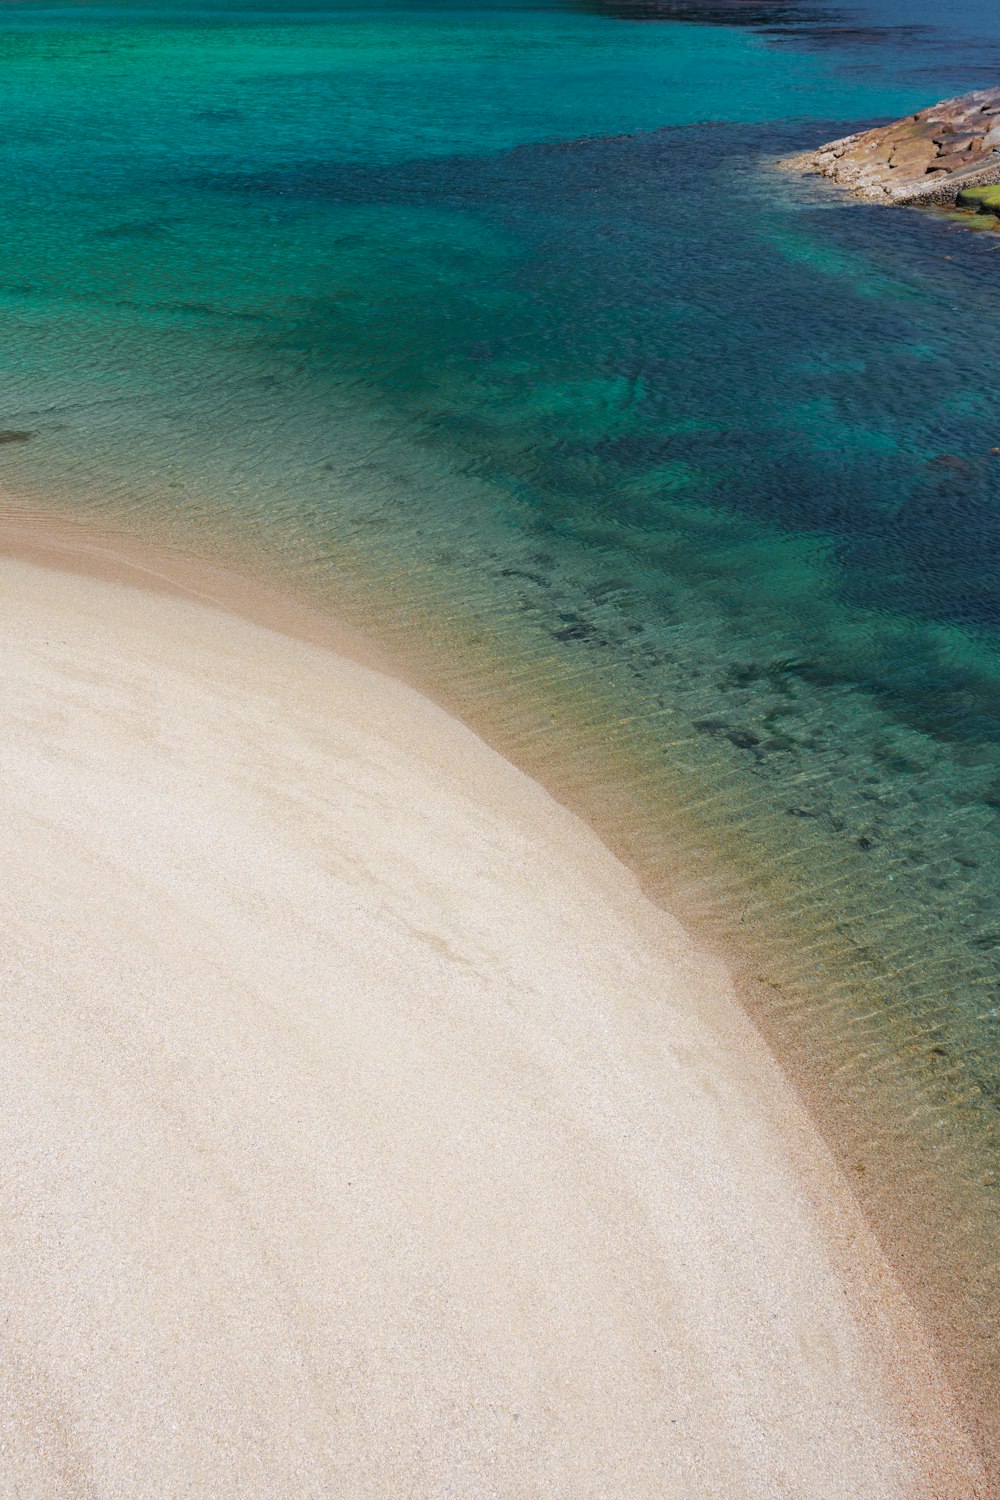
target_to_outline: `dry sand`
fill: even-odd
[[[193,601],[0,559],[0,857],[4,913],[0,952],[0,1257],[6,1305],[0,1338],[0,1490],[4,1496],[50,1497],[414,1497],[663,1500],[683,1496],[866,1500],[977,1494],[975,1462],[907,1307],[801,1108],[736,1004],[727,971],[654,906],[591,831],[457,721],[409,687],[360,663]]]

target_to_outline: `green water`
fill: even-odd
[[[3,184],[0,247],[0,481],[12,504],[138,530],[181,550],[228,556],[383,638],[434,690],[585,813],[683,913],[751,949],[759,1019],[790,1065],[820,1067],[820,1116],[851,1139],[871,1208],[889,1228],[944,1179],[954,1199],[928,1215],[927,1249],[978,1333],[969,1379],[995,1378],[995,1149],[1000,1088],[1000,865],[999,461],[997,244],[943,221],[852,206],[773,172],[779,154],[979,82],[980,44],[912,54],[903,45],[770,40],[752,29],[625,22],[595,7],[540,3],[337,7],[6,5],[0,13]],[[886,1138],[913,1153],[902,1182]]]

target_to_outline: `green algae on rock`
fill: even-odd
[[[822,175],[869,201],[893,204],[952,206],[971,190],[1000,184],[1000,87],[942,101],[909,117],[825,144],[814,151],[787,159],[782,165],[791,170]]]
[[[960,208],[972,208],[978,213],[1000,216],[1000,184],[964,189],[958,193],[957,203]]]

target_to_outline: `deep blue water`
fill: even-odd
[[[915,1099],[910,1129],[928,1162],[956,1179],[969,1222],[938,1234],[940,1257],[968,1257],[967,1301],[980,1326],[979,1379],[995,1359],[991,1199],[1000,1079],[1000,571],[999,236],[970,233],[943,218],[855,205],[775,171],[781,154],[1000,78],[1000,10],[971,0],[943,19],[926,0],[858,0],[852,6],[776,0],[524,0],[470,4],[130,4],[0,7],[3,196],[0,211],[0,430],[0,482],[14,503],[155,533],[174,547],[232,555],[390,642],[453,704],[582,809],[683,909],[760,937],[769,1035],[837,1063],[828,1108],[852,1115],[875,1182],[883,1088]]]

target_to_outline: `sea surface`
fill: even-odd
[[[946,16],[932,0],[487,0],[459,3],[8,3],[0,11],[0,492],[16,513],[70,517],[235,562],[379,638],[427,686],[590,818],[664,899],[741,958],[750,1009],[808,1098],[967,1393],[997,1392],[1000,1101],[1000,235],[972,233],[943,216],[867,207],[776,171],[781,155],[1000,78],[1000,5],[966,0]],[[998,1405],[979,1433],[998,1453]]]

